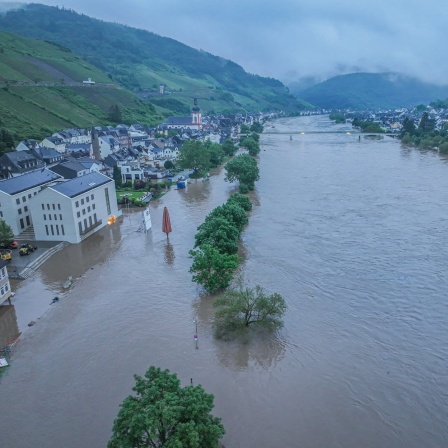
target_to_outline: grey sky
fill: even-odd
[[[423,80],[448,85],[448,62],[445,37],[448,20],[448,3],[444,0],[378,0],[369,2],[350,0],[228,0],[224,1],[184,0],[123,0],[119,2],[100,0],[46,0],[46,4],[63,6],[103,20],[123,23],[175,39],[193,47],[233,60],[250,72],[265,76],[270,76],[289,82],[310,76],[324,79],[335,75],[359,71],[377,72],[392,71],[415,76]]]

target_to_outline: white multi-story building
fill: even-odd
[[[122,213],[118,209],[116,197],[115,182],[110,178],[98,172],[93,172],[83,176],[63,182],[53,186],[49,186],[33,199],[31,206],[31,211],[33,218],[34,229],[36,240],[53,241],[66,241],[72,243],[78,243],[108,224],[114,221]]]
[[[10,299],[11,295],[11,288],[10,286],[8,274],[6,266],[8,262],[4,260],[0,260],[0,305],[2,304],[9,299]],[[1,349],[1,344],[0,347]]]
[[[12,229],[16,237],[32,224],[31,212],[30,209],[31,199],[37,195],[43,187],[58,180],[61,176],[47,169],[36,170],[29,172],[17,177],[0,181],[0,216]]]

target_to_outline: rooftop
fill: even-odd
[[[113,181],[112,179],[104,175],[97,172],[93,172],[83,176],[67,181],[51,187],[51,189],[60,193],[68,197],[73,198],[96,188],[100,186]]]
[[[45,169],[41,169],[36,171],[32,171],[17,177],[0,181],[0,191],[5,193],[11,195],[17,194],[30,189],[56,180],[61,178],[61,176],[49,170]]]

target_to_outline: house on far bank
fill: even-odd
[[[174,116],[168,117],[164,123],[161,126],[162,129],[168,129],[181,130],[185,129],[200,130],[202,129],[202,114],[200,109],[197,103],[197,98],[194,98],[194,104],[192,108],[190,116]]]
[[[89,168],[87,168],[82,164],[75,159],[68,159],[48,169],[54,172],[66,179],[73,179],[84,175],[90,172]]]
[[[0,171],[3,177],[7,179],[7,178],[20,176],[28,172],[45,168],[45,163],[34,155],[31,150],[23,150],[19,151],[14,151],[3,154],[0,158]]]
[[[49,241],[65,241],[76,244],[82,241],[100,229],[113,222],[122,213],[118,209],[116,197],[115,182],[110,178],[97,172],[93,172],[46,188],[32,200],[31,209],[36,240]]]

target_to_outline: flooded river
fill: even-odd
[[[147,235],[137,232],[141,214],[124,212],[123,221],[105,229],[78,246],[72,246],[53,256],[34,276],[19,284],[15,301],[20,330],[38,313],[44,313],[33,328],[27,329],[13,356],[11,367],[0,380],[0,438],[2,447],[105,448],[120,401],[131,392],[134,373],[142,374],[151,364],[177,372],[183,383],[200,383],[215,396],[215,413],[222,418],[227,431],[223,441],[226,448],[321,447],[360,448],[440,448],[448,446],[448,215],[448,163],[435,153],[403,148],[395,139],[359,140],[357,135],[306,133],[313,130],[350,130],[347,125],[332,125],[325,116],[279,120],[263,134],[260,161],[261,178],[252,197],[255,206],[242,238],[243,274],[248,282],[282,294],[289,305],[283,330],[270,339],[254,339],[247,345],[214,341],[212,334],[213,307],[190,280],[188,250],[192,248],[195,231],[208,212],[225,200],[235,187],[224,182],[224,172],[218,172],[208,183],[194,182],[184,191],[171,191],[151,207],[153,230]],[[162,207],[168,206],[173,227],[168,244],[161,230]],[[194,350],[194,318],[198,317],[199,349]],[[67,292],[61,291],[63,281],[70,275],[76,280]],[[48,305],[55,294],[61,297],[59,304]],[[305,131],[290,138],[289,131]]]

